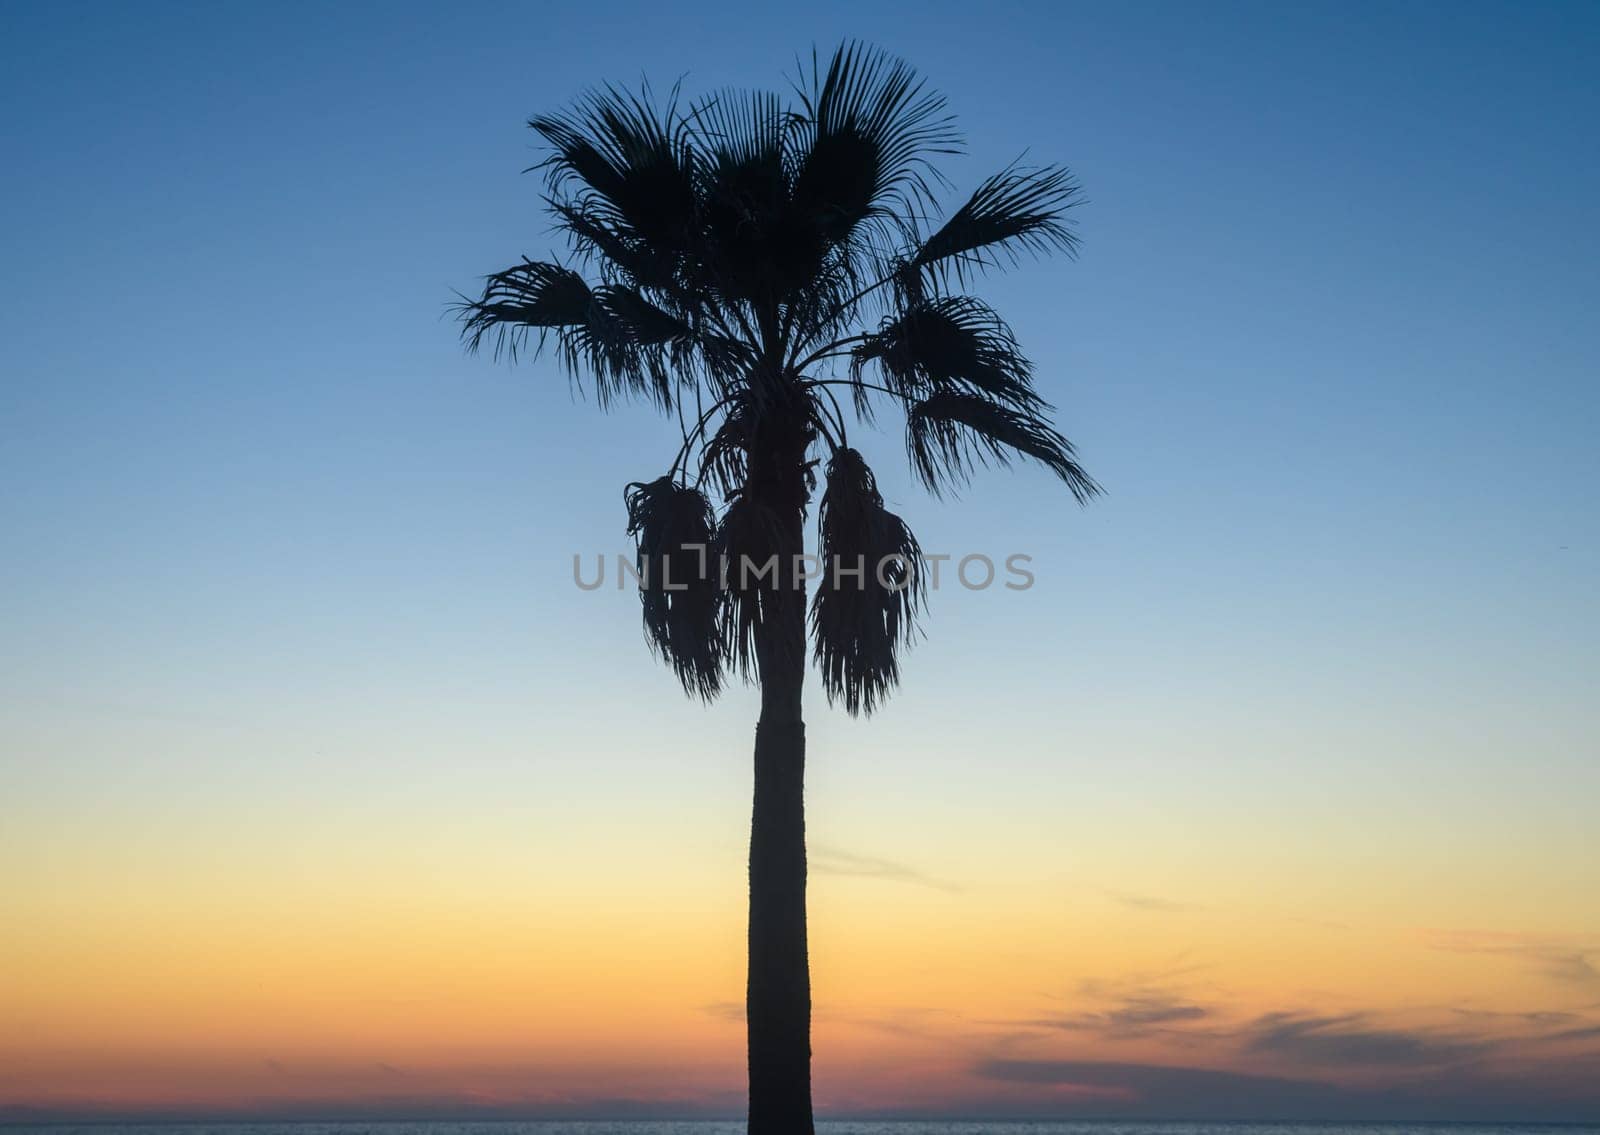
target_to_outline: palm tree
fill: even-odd
[[[852,714],[871,713],[898,680],[898,654],[910,642],[927,596],[915,536],[884,504],[869,466],[848,442],[844,399],[864,421],[888,405],[904,413],[906,446],[913,471],[936,495],[981,465],[1022,456],[1043,463],[1081,503],[1099,491],[1054,427],[1011,330],[995,311],[963,290],[977,275],[1029,253],[1076,248],[1067,215],[1078,189],[1065,169],[1012,166],[991,177],[935,227],[936,157],[959,150],[951,117],[906,64],[858,44],[843,44],[824,67],[814,54],[789,106],[774,92],[727,92],[690,104],[607,86],[529,124],[548,146],[545,202],[571,250],[564,263],[526,260],[489,277],[480,297],[458,305],[470,350],[489,340],[497,357],[551,347],[575,383],[603,405],[636,397],[679,419],[683,442],[664,475],[626,486],[647,639],[690,694],[711,701],[735,674],[761,688],[755,743],[747,983],[749,1129],[752,1135],[810,1134],[810,991],[806,939],[802,692],[808,651],[804,521],[820,478],[819,551],[826,565],[808,609],[812,651],[827,696]]]

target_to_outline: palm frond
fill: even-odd
[[[608,227],[663,251],[678,252],[686,246],[695,223],[697,200],[686,123],[677,110],[675,89],[665,105],[657,107],[648,88],[636,95],[609,85],[586,94],[571,110],[533,117],[528,124],[550,144],[554,152],[542,163],[551,195],[602,219]]]
[[[714,391],[724,395],[732,386],[741,385],[758,358],[758,352],[746,342],[711,331],[703,331],[697,336],[698,364]]]
[[[1044,464],[1062,480],[1081,505],[1103,490],[1077,462],[1073,445],[1039,413],[1004,405],[979,395],[953,391],[939,391],[911,405],[907,414],[907,449],[914,469],[929,490],[938,495],[944,487],[967,482],[973,467],[991,462],[1008,466],[1015,455],[1027,456]]]
[[[595,301],[625,329],[631,341],[640,347],[657,347],[672,344],[688,344],[695,334],[688,323],[653,303],[637,288],[622,284],[609,284],[595,290]]]
[[[851,255],[850,250],[837,247],[826,251],[814,270],[807,286],[793,294],[785,308],[785,324],[788,335],[791,362],[797,362],[812,348],[847,335],[857,326],[863,291],[860,258]]]
[[[605,212],[585,202],[570,202],[547,197],[546,202],[557,220],[556,229],[566,233],[573,251],[583,263],[593,265],[603,278],[630,283],[669,294],[686,306],[694,306],[679,277],[679,256],[636,237],[628,229],[619,227]]]
[[[1021,252],[1044,253],[1056,249],[1073,256],[1079,244],[1066,212],[1077,203],[1079,187],[1068,171],[1059,167],[1027,168],[1014,164],[986,180],[907,261],[899,279],[913,297],[920,295],[921,273],[953,273],[963,283],[972,270],[999,266],[1001,256],[1014,261]]]
[[[786,118],[779,94],[768,91],[723,90],[697,103],[688,115],[687,123],[703,167],[757,171],[776,199],[785,192],[784,142]]]
[[[959,139],[941,96],[930,92],[908,63],[853,41],[838,47],[823,73],[814,51],[809,83],[799,91],[803,107],[792,196],[795,206],[829,242],[843,242],[864,222],[874,222],[884,245],[916,233],[916,218],[934,202],[932,183],[938,176],[930,160],[935,155],[957,153]]]
[[[699,465],[703,476],[720,489],[725,497],[732,497],[748,480],[749,452],[754,442],[754,414],[748,397],[735,397],[707,441],[700,455]]]
[[[769,92],[723,93],[697,108],[691,116],[693,135],[698,143],[701,204],[697,267],[707,283],[746,301],[769,304],[808,287],[826,248],[817,230],[791,207],[789,165],[785,152],[785,116],[778,96]]]
[[[915,638],[915,619],[926,599],[919,543],[901,518],[885,508],[873,474],[858,451],[848,448],[836,449],[826,468],[824,494],[819,513],[819,542],[824,570],[810,609],[815,656],[830,703],[842,700],[849,714],[871,713],[899,680],[899,652]]]
[[[724,653],[718,627],[719,591],[713,558],[714,518],[710,504],[700,492],[674,483],[670,476],[627,486],[628,534],[637,540],[637,566],[644,627],[653,650],[673,668],[685,691],[709,701],[721,690]]]
[[[949,296],[916,303],[884,321],[879,329],[851,351],[850,372],[852,380],[859,384],[867,364],[876,362],[885,385],[906,397],[923,397],[942,390],[970,390],[1018,407],[1035,408],[1044,405],[1033,389],[1032,368],[1008,326],[993,309],[971,297]]]
[[[482,298],[458,305],[468,348],[477,351],[485,337],[492,335],[497,359],[502,353],[514,360],[533,335],[536,355],[553,335],[560,359],[580,389],[585,375],[593,379],[597,398],[603,406],[622,394],[645,394],[664,407],[671,404],[673,379],[692,365],[693,328],[675,315],[655,305],[637,289],[620,283],[591,288],[577,272],[556,264],[529,261],[489,277]]]
[[[631,395],[648,397],[664,408],[672,404],[673,383],[661,340],[639,338],[640,329],[629,321],[630,316],[644,314],[610,288],[596,289],[585,323],[558,331],[562,355],[574,383],[581,389],[585,373],[593,378],[596,400],[603,409],[620,396]],[[660,333],[653,325],[644,332],[650,336]]]
[[[476,353],[486,336],[493,336],[496,360],[504,353],[514,361],[530,332],[537,332],[537,348],[542,346],[551,329],[580,325],[587,320],[593,297],[589,286],[578,273],[555,263],[527,261],[488,277],[481,299],[455,305],[468,351]]]

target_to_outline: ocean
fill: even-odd
[[[1600,1135],[1600,1124],[1417,1122],[1387,1123],[1355,1122],[1251,1122],[979,1120],[821,1120],[816,1123],[818,1135],[1452,1135]],[[439,1121],[389,1122],[112,1123],[0,1124],[5,1135],[744,1135],[743,1121],[683,1120],[558,1120],[516,1121],[460,1122]]]

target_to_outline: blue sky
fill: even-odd
[[[879,7],[855,4],[762,12],[648,5],[556,8],[57,6],[7,8],[7,238],[5,515],[18,549],[3,565],[25,683],[80,683],[136,654],[146,682],[221,638],[239,666],[411,665],[392,641],[431,636],[467,658],[525,650],[509,623],[588,637],[614,662],[622,604],[569,594],[565,551],[620,547],[620,486],[669,459],[671,426],[637,411],[598,418],[548,365],[511,370],[461,356],[442,311],[451,294],[516,255],[550,251],[524,119],[600,79],[778,85],[808,47],[855,34],[909,56],[951,99],[973,151],[948,170],[959,190],[1019,153],[1069,163],[1085,185],[1082,261],[1031,265],[985,288],[1015,322],[1071,435],[1111,495],[1081,514],[1037,473],[990,476],[954,507],[924,500],[898,471],[898,443],[885,436],[876,463],[929,547],[1032,552],[1042,588],[1008,610],[1004,597],[949,597],[932,639],[1023,651],[988,621],[1059,616],[1102,666],[1137,657],[1140,686],[1230,680],[1294,638],[1301,663],[1335,670],[1347,652],[1402,663],[1410,654],[1485,686],[1516,642],[1538,641],[1511,677],[1549,693],[1594,658],[1573,620],[1593,617],[1595,280],[1596,88],[1586,70],[1598,23],[1582,6]],[[912,662],[918,683],[971,680],[942,664]],[[1223,654],[1200,675],[1179,660],[1224,638]]]
[[[1329,866],[1361,852],[1353,815],[1424,885],[1450,862],[1513,862],[1545,881],[1549,925],[1566,929],[1591,882],[1597,634],[1597,236],[1600,8],[1578,4],[876,5],[11,5],[0,12],[4,265],[0,278],[0,696],[10,793],[33,817],[231,828],[245,816],[388,793],[412,819],[502,790],[598,802],[623,773],[641,814],[654,793],[739,819],[753,696],[741,691],[710,712],[688,704],[645,652],[631,596],[572,588],[571,553],[625,551],[622,485],[659,474],[675,451],[676,424],[574,402],[553,363],[509,367],[463,355],[444,307],[487,272],[551,249],[526,121],[598,81],[784,86],[798,54],[856,36],[909,58],[948,98],[971,143],[946,169],[959,194],[1017,155],[1070,165],[1084,186],[1081,258],[1027,264],[981,288],[1012,320],[1083,459],[1109,495],[1082,511],[1039,470],[992,472],[955,502],[930,500],[909,480],[892,433],[867,444],[887,494],[931,550],[1033,555],[1038,585],[1028,593],[940,591],[900,696],[865,726],[813,709],[815,745],[841,762],[812,781],[823,834],[860,852],[901,847],[917,825],[883,808],[910,782],[927,816],[956,823],[966,803],[1043,826],[1065,796],[1108,832],[1202,818],[1262,847],[1303,835],[1284,855]],[[1542,918],[1511,868],[1490,882],[1504,922]],[[1340,895],[1344,915],[1404,920],[1401,897]],[[1174,876],[1150,850],[1130,852],[1134,880]]]

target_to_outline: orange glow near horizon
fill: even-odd
[[[209,860],[133,845],[57,861],[8,885],[10,921],[0,965],[11,977],[0,1020],[0,1097],[9,1107],[66,1113],[237,1114],[455,1113],[580,1114],[624,1107],[670,1114],[737,1114],[742,1093],[742,883],[737,842],[726,841],[726,858],[686,856],[677,874],[650,868],[648,893],[617,864],[593,866],[587,886],[570,873],[526,874],[503,855],[432,863],[426,880],[396,869],[415,849],[362,866],[329,850],[328,868],[311,880],[247,847],[219,848]],[[1456,1067],[1462,1058],[1508,1072],[1533,1063],[1556,1077],[1555,1092],[1578,1090],[1549,1069],[1576,1071],[1594,1058],[1594,941],[1572,931],[1488,932],[1399,922],[1350,924],[1211,894],[1164,895],[1065,881],[1040,865],[1003,882],[941,877],[819,846],[811,891],[817,1104],[824,1113],[1030,1113],[1130,1099],[1134,1089],[1071,1071],[1078,1062],[1269,1076],[1367,1091],[1405,1085]],[[1348,877],[1347,905],[1383,909],[1383,876]],[[655,830],[619,835],[644,858]],[[999,828],[974,841],[1000,853],[1009,836]],[[1289,893],[1266,872],[1257,880],[1263,896]],[[1452,913],[1444,895],[1431,913]]]

